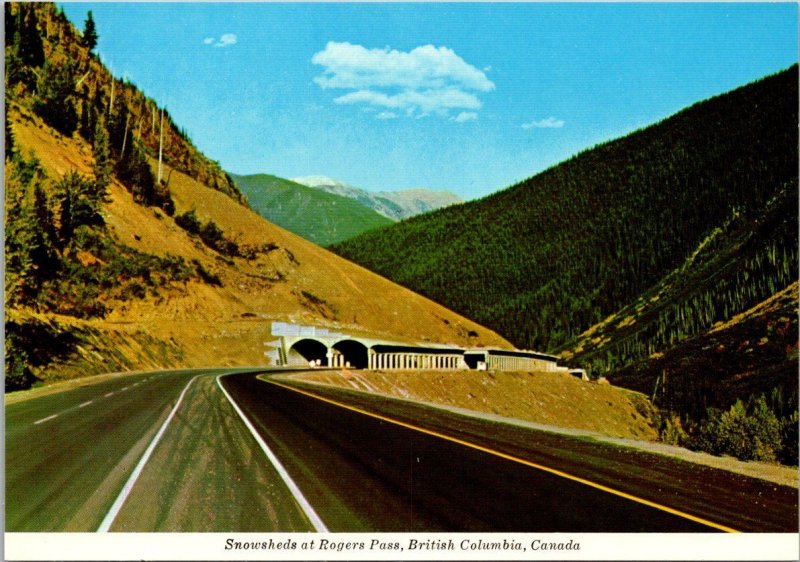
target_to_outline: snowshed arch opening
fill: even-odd
[[[332,348],[340,353],[344,357],[342,365],[349,363],[352,368],[361,369],[368,368],[369,364],[368,353],[368,348],[360,342],[353,340],[343,340],[333,345]]]
[[[322,343],[313,339],[304,339],[298,341],[292,345],[288,352],[287,360],[290,365],[302,365],[306,366],[312,362],[320,361],[319,366],[327,366],[328,362],[327,357],[328,348]]]

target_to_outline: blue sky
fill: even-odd
[[[100,38],[97,51],[116,76],[126,76],[166,108],[205,154],[235,174],[268,173],[284,177],[323,174],[374,191],[418,187],[452,190],[467,199],[484,196],[530,176],[582,150],[664,118],[686,106],[790,66],[798,60],[798,8],[795,3],[713,4],[543,4],[402,4],[62,3],[69,18],[82,30],[87,11],[92,10]]]

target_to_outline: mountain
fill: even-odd
[[[663,403],[687,416],[708,406],[727,407],[742,392],[765,392],[796,387],[796,364],[787,372],[784,361],[796,359],[797,323],[786,312],[723,332],[726,340],[713,362],[702,364],[702,354],[687,353],[698,346],[713,346],[722,335],[711,336],[711,330],[750,310],[764,310],[764,303],[796,281],[798,262],[798,70],[796,66],[738,89],[694,105],[661,122],[593,148],[516,185],[481,200],[434,212],[334,245],[332,250],[496,330],[517,346],[559,352],[572,363],[653,395],[659,377],[670,379],[683,394],[681,399],[664,397]],[[772,359],[756,367],[740,357],[762,341],[769,343]],[[708,376],[688,382],[681,369],[694,373],[705,368]],[[727,362],[732,366],[724,371],[709,368]],[[739,389],[735,392],[720,391],[721,385]],[[748,383],[728,384],[737,377]]]
[[[197,151],[164,110],[130,83],[114,78],[84,43],[79,33],[55,4],[6,2],[5,251],[5,389],[18,390],[34,384],[98,373],[156,368],[265,364],[264,351],[272,320],[311,324],[406,341],[429,341],[509,347],[508,343],[491,331],[339,257],[263,219],[248,207],[244,197],[220,167]]]
[[[353,199],[383,215],[395,221],[401,220],[434,210],[463,202],[461,198],[454,194],[447,191],[433,191],[421,188],[396,191],[369,192],[359,188],[353,187],[334,179],[317,175],[295,178],[291,181],[330,193]]]
[[[319,245],[323,246],[342,241],[372,229],[391,224],[391,220],[350,198],[330,193],[266,174],[243,176],[233,176],[236,185],[247,197],[252,208],[266,219]]]

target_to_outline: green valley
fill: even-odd
[[[333,194],[267,174],[233,176],[236,185],[247,197],[252,208],[266,219],[319,245],[324,246],[336,243],[382,226],[391,225],[393,221],[356,201],[347,197]]]

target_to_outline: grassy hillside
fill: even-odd
[[[735,267],[728,287],[719,294],[735,293],[739,296],[713,304],[711,313],[680,312],[694,317],[681,326],[678,338],[691,336],[712,323],[750,307],[789,284],[797,267],[796,213],[789,210],[796,195],[788,185],[797,175],[797,71],[795,67],[724,95],[699,103],[660,123],[592,149],[519,184],[485,199],[434,212],[336,245],[334,251],[497,330],[516,345],[551,351],[561,349],[583,332],[635,300],[690,258],[717,230],[733,228],[731,221],[755,221],[782,189],[790,189],[781,220],[795,221],[779,232],[761,238],[742,257],[758,256],[755,275]],[[643,342],[649,353],[658,350],[661,342]]]
[[[49,97],[56,86],[73,84],[74,73],[49,70],[67,66],[66,52],[72,54],[76,70],[97,74],[99,84],[110,75],[81,43],[79,35],[52,4],[6,5],[6,16],[20,20],[5,53],[18,59],[6,66],[5,255],[5,367],[7,391],[33,384],[117,370],[223,365],[264,364],[264,346],[272,320],[323,325],[367,335],[391,337],[404,341],[433,341],[509,347],[507,342],[492,332],[268,222],[245,206],[237,190],[225,188],[226,176],[205,157],[167,158],[158,182],[158,152],[146,143],[146,126],[139,140],[134,118],[120,120],[120,115],[133,114],[137,102],[148,99],[131,85],[125,86],[124,104],[119,101],[120,83],[116,82],[114,101],[97,120],[89,139],[80,132],[79,122],[62,119],[82,104],[72,96]],[[190,144],[172,138],[174,154],[194,154]],[[110,89],[101,86],[99,99],[110,102]],[[49,105],[59,99],[58,113]],[[121,132],[113,125],[128,122]]]
[[[323,246],[342,241],[368,231],[394,222],[358,202],[349,198],[329,193],[267,174],[244,176],[233,176],[236,185],[247,197],[253,209],[268,220],[317,244]]]

